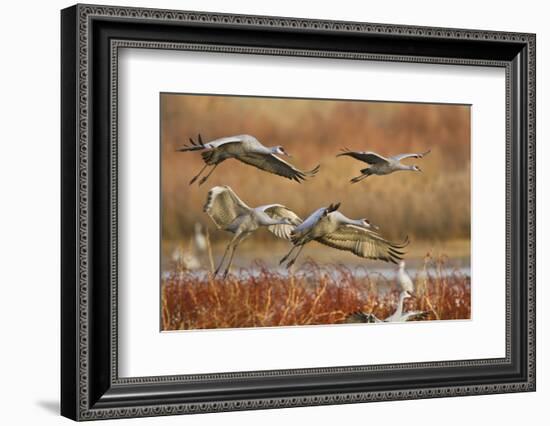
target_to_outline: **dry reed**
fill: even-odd
[[[400,293],[393,278],[388,278],[380,274],[361,274],[343,265],[319,265],[310,260],[294,273],[288,275],[271,270],[258,262],[249,270],[243,269],[225,279],[215,278],[208,271],[202,271],[200,276],[195,273],[183,272],[170,274],[162,283],[161,302],[162,330],[177,330],[333,324],[342,323],[350,313],[357,311],[374,314],[379,318],[385,318],[394,312]],[[406,301],[404,310],[420,310],[430,312],[423,320],[470,319],[470,278],[456,270],[444,273],[445,258],[434,259],[427,258],[424,269],[413,276],[416,286],[416,297]]]

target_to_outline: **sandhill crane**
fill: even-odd
[[[210,189],[204,209],[218,228],[231,232],[234,236],[226,247],[224,254],[214,274],[216,276],[229,253],[229,260],[223,276],[226,277],[230,269],[237,246],[261,226],[265,226],[279,238],[290,239],[290,235],[295,226],[303,222],[296,214],[281,204],[272,204],[251,208],[242,201],[229,186],[217,186]]]
[[[371,175],[386,175],[398,171],[412,171],[421,172],[422,170],[417,165],[406,165],[401,163],[401,160],[409,158],[416,158],[420,159],[429,154],[430,150],[420,153],[415,153],[401,154],[389,157],[385,157],[373,152],[368,152],[350,151],[348,148],[341,150],[344,151],[336,156],[349,156],[371,165],[367,168],[360,170],[361,174],[350,181],[355,184]]]
[[[369,323],[392,322],[405,322],[415,318],[424,318],[430,313],[426,311],[411,311],[403,312],[404,304],[405,300],[413,296],[408,291],[401,291],[395,312],[391,315],[384,319],[380,319],[372,313],[365,313],[361,311],[357,311],[347,316],[344,322],[347,323]]]
[[[190,138],[190,144],[176,150],[181,152],[192,151],[205,151],[201,154],[205,164],[198,174],[192,178],[189,184],[193,184],[208,166],[213,166],[207,175],[200,179],[199,185],[202,185],[210,176],[219,164],[228,159],[233,158],[247,164],[276,175],[282,176],[300,183],[308,177],[312,177],[319,171],[320,165],[309,171],[303,171],[298,169],[289,163],[277,157],[276,155],[290,156],[282,146],[266,147],[254,137],[246,134],[220,138],[204,143],[199,133],[197,142]]]
[[[362,258],[375,259],[396,263],[405,254],[401,251],[408,243],[408,238],[401,244],[391,242],[383,238],[372,229],[378,229],[366,219],[352,220],[338,211],[340,203],[318,209],[291,232],[292,249],[281,259],[280,264],[288,260],[294,251],[298,249],[297,253],[287,264],[287,268],[292,267],[305,245],[311,241],[316,241],[333,248],[349,251]]]

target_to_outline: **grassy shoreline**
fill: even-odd
[[[405,259],[408,267],[416,268],[422,265],[426,256],[436,259],[441,258],[451,267],[470,267],[470,240],[434,241],[413,241],[406,249]],[[289,242],[273,239],[267,243],[250,238],[241,244],[235,258],[235,266],[247,268],[258,260],[271,267],[278,266],[278,262],[291,247]],[[304,248],[303,257],[297,262],[298,266],[308,261],[314,261],[321,264],[331,263],[336,264],[342,264],[352,267],[362,266],[380,269],[393,269],[395,265],[388,263],[363,259],[356,256],[351,253],[332,249],[315,242]],[[172,254],[179,246],[184,252],[188,251],[193,252],[193,248],[178,241],[165,241],[162,245],[162,268],[165,272],[172,268]],[[212,252],[214,263],[219,261],[226,246],[224,242],[212,243]],[[207,253],[196,255],[202,267],[209,268],[209,261]]]
[[[161,290],[161,308],[162,330],[178,330],[305,325],[342,324],[350,313],[357,311],[374,314],[379,318],[385,318],[394,312],[400,294],[395,280],[375,274],[357,277],[350,268],[340,265],[323,266],[311,261],[291,275],[282,275],[266,267],[253,274],[230,275],[227,279],[215,278],[209,274],[200,279],[191,273],[182,272],[163,280]],[[416,287],[415,297],[406,301],[405,310],[420,310],[428,313],[422,320],[470,319],[471,305],[470,277],[458,271],[445,276],[440,272],[445,266],[443,261],[437,260],[436,269],[431,268],[413,275]],[[329,271],[338,271],[338,279],[333,275]]]

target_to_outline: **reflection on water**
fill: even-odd
[[[350,273],[356,278],[364,278],[375,279],[378,277],[387,280],[392,280],[396,277],[397,268],[379,267],[343,267],[333,268],[328,265],[321,271],[333,279],[337,280]],[[470,277],[470,266],[461,266],[459,267],[447,267],[407,268],[407,272],[415,279],[421,279],[424,274],[431,276],[445,277],[458,274]],[[187,270],[182,272],[170,271],[163,271],[162,276],[163,279],[171,279],[182,273],[195,278],[199,281],[203,282],[211,272],[205,269],[198,269],[196,270]],[[266,268],[261,266],[253,266],[248,268],[233,268],[230,273],[234,276],[245,279],[252,277],[257,277],[261,275],[265,272]],[[275,267],[273,268],[268,268],[269,272],[275,273],[282,276],[288,276],[293,273],[300,276],[313,275],[317,273],[306,269],[299,269],[294,271],[290,271],[283,267]]]

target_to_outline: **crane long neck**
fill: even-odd
[[[355,220],[347,218],[342,216],[339,221],[343,224],[355,225],[361,227],[365,227],[365,223],[360,219]]]
[[[416,170],[414,168],[414,165],[408,165],[400,163],[397,164],[397,169],[399,170],[408,171],[408,170],[412,171]]]
[[[274,219],[267,215],[262,215],[259,220],[259,224],[263,226],[269,226],[274,225],[287,224],[287,222],[283,219]]]
[[[406,296],[406,295],[403,291],[400,295],[400,296],[395,314],[396,317],[400,318],[402,315],[403,311],[403,307]]]

